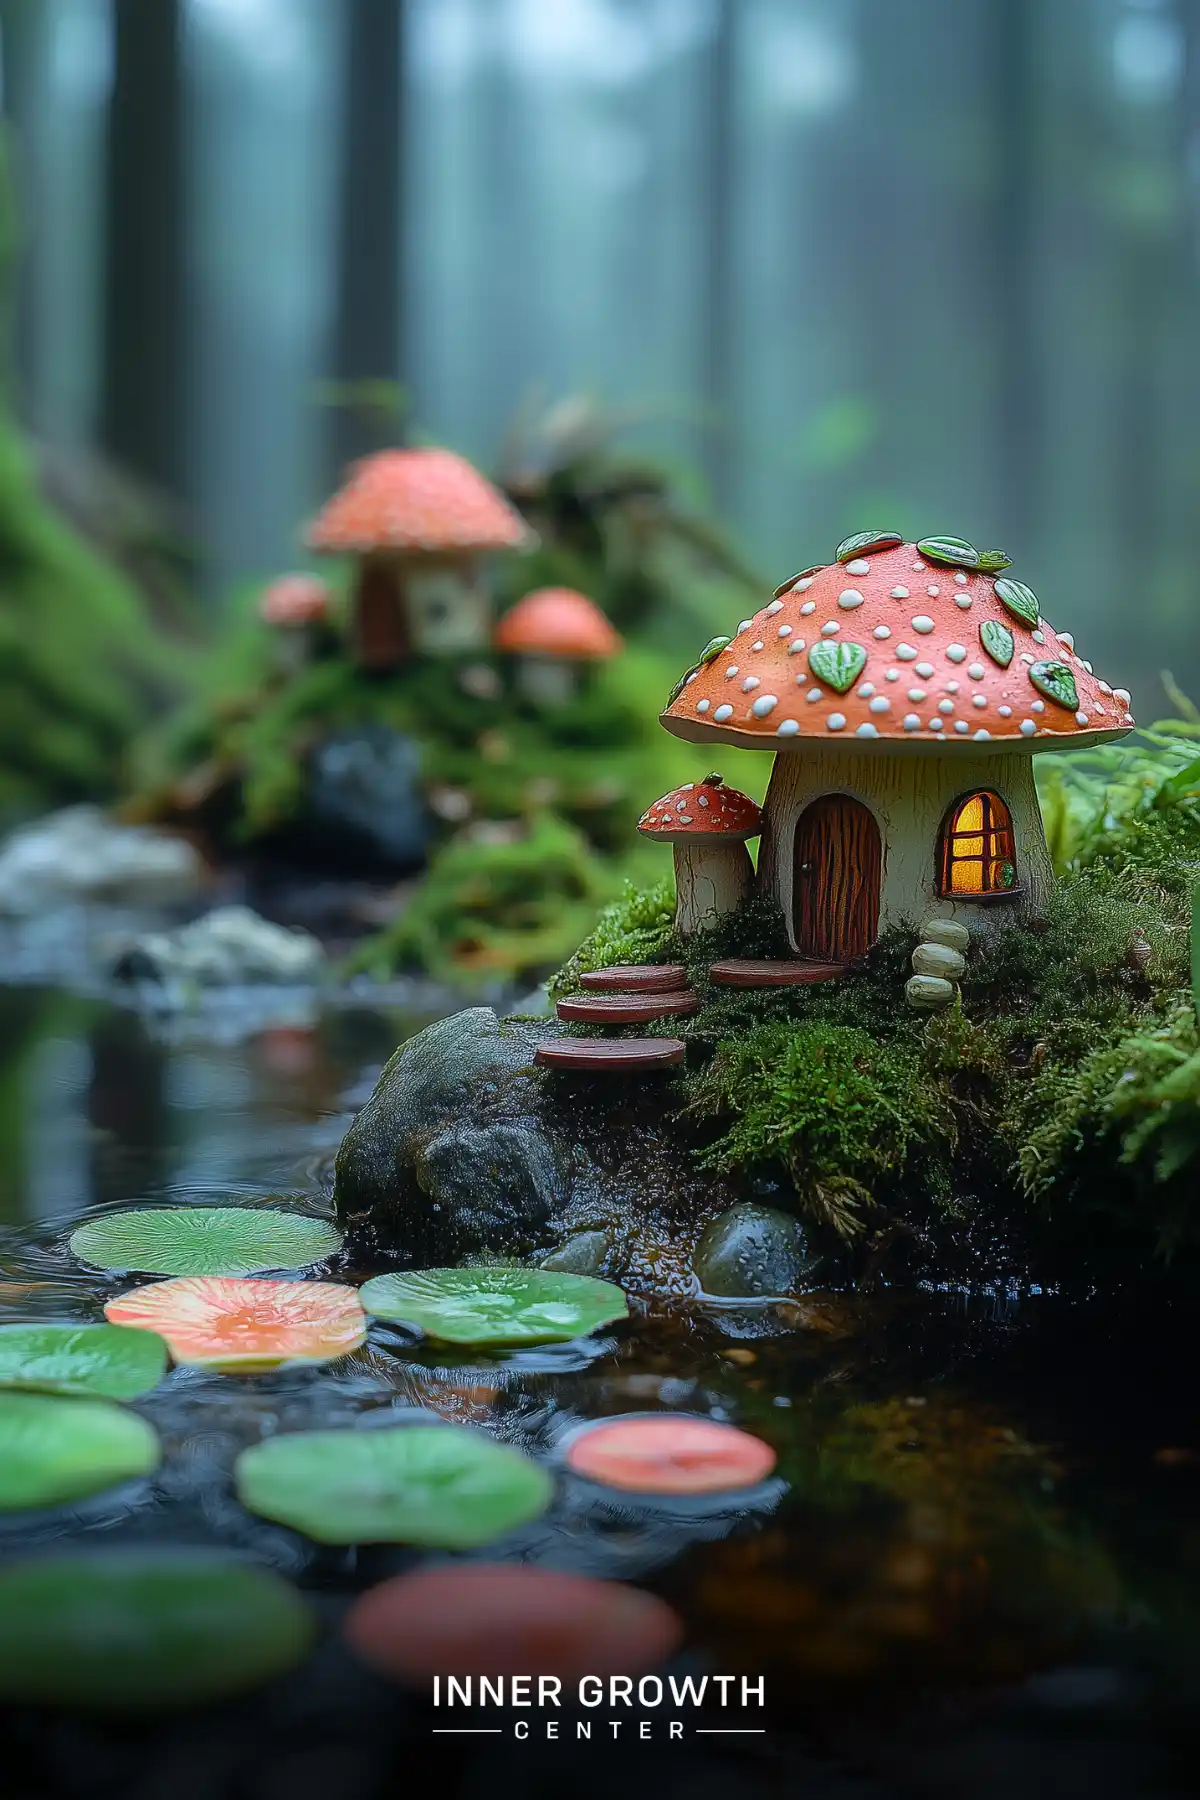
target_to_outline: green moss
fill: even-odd
[[[675,894],[673,880],[667,877],[651,889],[638,890],[627,880],[622,897],[609,903],[601,912],[593,930],[553,978],[549,988],[553,999],[578,989],[580,975],[622,963],[645,963],[677,960],[681,951],[674,929]]]

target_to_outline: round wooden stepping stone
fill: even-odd
[[[634,1039],[604,1039],[564,1038],[539,1045],[535,1053],[535,1063],[546,1068],[579,1072],[605,1072],[628,1073],[680,1064],[684,1061],[685,1045],[681,1040],[668,1038]]]
[[[556,1008],[558,1016],[565,1021],[591,1022],[600,1025],[617,1025],[637,1023],[662,1017],[694,1013],[699,1009],[700,1000],[693,990],[686,989],[674,992],[635,994],[587,994],[569,997],[558,1002]]]
[[[675,992],[687,986],[687,971],[684,965],[671,964],[667,965],[619,965],[582,974],[579,979],[581,987],[590,992],[630,993]]]
[[[713,981],[721,985],[743,988],[805,985],[840,978],[847,972],[843,965],[811,961],[783,959],[775,960],[729,959],[711,965],[710,974]]]

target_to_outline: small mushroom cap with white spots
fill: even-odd
[[[440,447],[384,450],[352,464],[345,485],[330,499],[308,529],[307,540],[312,549],[363,554],[384,550],[414,553],[470,553],[524,545],[534,538],[530,528],[497,489],[465,459]]]
[[[758,835],[761,829],[761,811],[753,799],[738,790],[725,785],[721,776],[714,773],[698,783],[687,783],[654,802],[640,818],[637,829],[641,835],[671,843],[690,843],[705,839],[728,842],[741,842]]]
[[[605,660],[621,652],[623,641],[601,609],[583,593],[564,587],[543,587],[524,595],[499,622],[492,637],[495,647],[503,652],[560,658],[566,660]]]
[[[259,615],[263,623],[273,627],[294,628],[322,622],[328,617],[331,605],[331,594],[328,584],[318,577],[305,573],[290,573],[278,577],[263,590],[259,600]]]
[[[1035,597],[1005,570],[1002,575],[979,569],[950,569],[923,556],[914,542],[865,553],[855,562],[853,606],[847,607],[847,566],[837,563],[806,572],[802,586],[781,589],[777,603],[744,622],[719,663],[703,667],[660,717],[671,734],[696,742],[716,738],[746,747],[802,753],[811,740],[852,749],[954,756],[962,745],[973,755],[1015,750],[1023,754],[1102,743],[1125,735],[1134,726],[1125,689],[1107,687],[1078,653],[1070,633],[1059,636],[1035,610]],[[724,678],[725,662],[753,669],[755,689],[744,693]],[[920,712],[908,711],[910,672],[914,663],[921,678]],[[795,655],[779,629],[790,624],[807,648]]]

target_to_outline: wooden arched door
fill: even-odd
[[[823,961],[844,962],[864,952],[877,940],[882,866],[882,844],[877,822],[864,804],[845,794],[830,794],[813,801],[800,816],[795,833],[793,875],[793,915],[795,940],[801,955]]]

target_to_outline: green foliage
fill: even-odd
[[[680,950],[674,931],[675,891],[673,877],[665,877],[655,886],[641,891],[627,881],[622,896],[604,907],[593,929],[551,981],[551,997],[560,997],[577,989],[582,974],[628,962],[639,963],[674,960]]]

